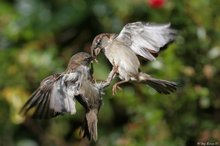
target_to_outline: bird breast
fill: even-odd
[[[111,63],[113,65],[114,65],[118,66],[119,76],[120,74],[121,78],[127,78],[127,76],[131,76],[136,75],[138,74],[138,70],[140,66],[140,63],[135,53],[126,45],[121,42],[114,40],[110,45],[106,47],[105,52],[105,54],[108,59]]]
[[[88,79],[86,82],[85,80],[82,84],[80,91],[84,97],[86,97],[87,100],[90,107],[91,108],[98,108],[100,105],[101,97],[101,93],[97,87],[95,87],[97,86],[90,81]]]

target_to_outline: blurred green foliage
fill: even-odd
[[[91,145],[101,146],[105,145],[114,146],[156,146],[160,145],[167,146],[180,146],[199,145],[198,142],[212,142],[219,145],[220,141],[220,58],[220,25],[219,0],[196,0],[192,1],[166,0],[164,6],[156,9],[149,6],[146,0],[108,0],[104,1],[98,0],[89,1],[83,0],[50,0],[46,1],[40,0],[0,0],[0,146],[36,146],[40,145],[55,146],[61,146],[89,145],[88,141],[78,136],[79,128],[83,121],[84,111],[81,106],[77,103],[77,114],[73,116],[66,115],[49,120],[41,121],[26,119],[18,115],[19,109],[38,86],[41,80],[51,74],[63,71],[70,57],[78,51],[88,51],[94,36],[102,32],[119,32],[126,23],[138,21],[161,22],[159,23],[171,22],[173,27],[180,31],[176,41],[160,54],[155,62],[143,61],[142,70],[156,77],[178,82],[180,86],[177,92],[171,95],[161,95],[145,85],[133,84],[127,84],[113,97],[111,93],[111,88],[107,89],[104,97],[104,102],[99,115],[99,140]],[[95,64],[95,77],[99,80],[105,79],[111,67],[106,59],[100,54],[99,64]]]

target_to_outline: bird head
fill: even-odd
[[[72,56],[70,60],[68,65],[68,69],[74,68],[80,65],[82,65],[89,66],[90,64],[94,59],[94,57],[93,57],[88,53],[82,52],[80,52]]]
[[[111,42],[113,39],[114,34],[104,33],[102,34],[100,34],[95,37],[92,44],[91,49],[91,53],[93,57],[95,57],[99,54],[101,50],[104,51],[109,43],[111,43]]]

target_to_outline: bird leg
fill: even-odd
[[[117,91],[117,89],[122,90],[122,88],[118,85],[128,82],[127,80],[122,80],[124,81],[120,81],[114,84],[112,88],[112,94],[115,95]]]
[[[118,66],[113,66],[112,70],[111,71],[108,76],[108,78],[104,81],[101,82],[100,85],[101,83],[100,88],[103,89],[108,86],[110,85],[111,81],[115,78],[118,71]]]
[[[122,88],[118,85],[126,82],[128,81],[121,81],[116,83],[115,83],[112,88],[112,94],[115,95],[118,88],[120,91]],[[112,65],[113,63],[113,69],[117,69],[115,70],[118,74],[118,65],[115,64],[114,59]]]

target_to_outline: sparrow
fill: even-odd
[[[116,69],[113,69],[106,80],[98,83],[89,81],[91,80],[86,80],[82,83],[81,88],[79,91],[79,96],[76,96],[76,100],[84,107],[86,113],[85,120],[84,124],[80,132],[83,137],[87,137],[90,141],[92,138],[95,142],[98,138],[97,126],[98,120],[97,116],[99,111],[102,104],[102,99],[103,89],[110,85],[111,81],[115,76]]]
[[[83,131],[84,131],[84,138],[85,136],[89,139],[97,140],[97,121],[98,123],[97,115],[100,108],[102,104],[102,97],[101,99],[102,90],[110,84],[115,72],[114,70],[110,73],[106,81],[103,81],[98,83],[94,82],[92,74],[94,69],[89,67],[91,62],[94,58],[88,53],[81,52],[72,56],[68,64],[67,68],[64,72],[59,74],[55,74],[45,78],[40,84],[40,86],[30,97],[21,109],[21,113],[26,116],[30,115],[34,118],[43,119],[50,118],[67,113],[70,114],[76,114],[75,100],[82,104],[86,111],[85,124]]]
[[[103,33],[96,36],[93,41],[91,47],[91,54],[95,57],[102,51],[106,57],[114,67],[114,68],[118,68],[117,73],[121,81],[114,84],[112,90],[115,95],[117,88],[121,89],[118,85],[131,81],[144,83],[154,88],[157,92],[165,94],[169,94],[177,89],[177,84],[174,82],[154,78],[146,73],[140,71],[140,62],[137,56],[138,55],[150,61],[156,60],[155,56],[159,54],[160,48],[164,46],[175,39],[176,30],[170,28],[170,24],[158,24],[142,22],[132,22],[134,23],[129,23],[125,25],[119,34],[113,33]]]
[[[67,113],[71,114],[75,114],[76,113],[75,104],[75,96],[78,96],[83,81],[88,80],[91,78],[89,65],[93,58],[90,54],[82,52],[81,52],[72,56],[70,60],[69,61],[67,68],[63,73],[59,73],[52,75],[49,76],[42,80],[39,87],[36,90],[30,97],[21,109],[21,113],[25,115],[30,115],[34,118],[42,119],[54,117],[61,114]]]
[[[102,95],[104,94],[103,91],[106,87],[110,85],[111,81],[115,78],[115,73],[116,75],[117,68],[113,68],[112,70],[105,81],[97,82],[92,78],[87,80],[84,80],[81,85],[81,87],[79,90],[79,95],[78,95],[75,97],[78,102],[84,107],[86,115],[85,116],[84,124],[80,132],[83,137],[87,137],[90,141],[92,139],[97,142],[98,136],[97,128],[98,120],[97,116],[102,104]]]

